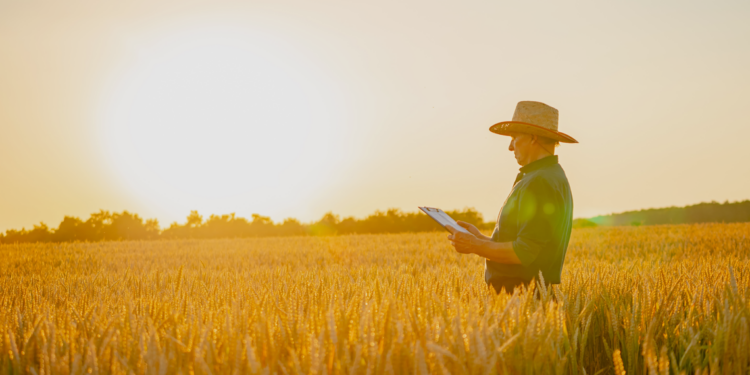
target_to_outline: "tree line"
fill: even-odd
[[[196,211],[191,211],[184,224],[172,223],[167,229],[161,229],[156,219],[145,220],[138,215],[127,211],[116,213],[102,210],[93,214],[85,221],[76,217],[66,216],[56,229],[41,223],[30,229],[10,230],[0,234],[0,243],[69,242],[85,242],[129,240],[235,238],[285,236],[312,236],[346,234],[366,234],[441,231],[441,227],[426,215],[420,212],[403,212],[397,209],[390,209],[386,211],[378,211],[362,219],[351,217],[344,218],[329,212],[316,222],[304,224],[292,217],[276,223],[266,216],[254,214],[248,219],[231,214],[225,215],[211,215],[206,219]],[[675,224],[711,222],[750,222],[750,199],[740,202],[704,203],[688,206],[641,210],[574,220],[574,228],[605,226]],[[483,230],[492,230],[495,222],[485,222],[481,214],[473,208],[446,212],[453,218],[471,223]]]
[[[745,201],[720,203],[716,202],[702,203],[681,207],[672,207],[625,212],[611,215],[598,216],[588,220],[595,224],[608,226],[639,225],[676,224],[693,223],[718,222],[750,222],[750,199]]]
[[[384,212],[379,210],[363,219],[351,217],[344,218],[329,212],[316,222],[305,224],[291,217],[276,224],[268,217],[253,213],[250,219],[236,216],[234,213],[225,215],[211,215],[206,219],[196,211],[192,211],[183,224],[173,223],[167,228],[162,230],[157,220],[151,219],[145,220],[138,215],[127,211],[116,213],[102,210],[93,214],[85,221],[76,217],[66,216],[56,228],[51,228],[42,222],[30,229],[10,230],[0,234],[0,243],[69,242],[85,242],[131,240],[233,238],[320,235],[420,232],[445,230],[422,212],[403,212],[397,209],[390,209]],[[473,208],[446,212],[453,218],[471,223],[482,229],[492,229],[494,222],[485,223],[482,215]]]

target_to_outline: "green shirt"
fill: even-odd
[[[529,281],[538,276],[540,269],[546,282],[556,284],[560,283],[563,264],[572,228],[573,201],[569,184],[556,154],[533,162],[521,168],[510,194],[503,205],[492,235],[492,240],[498,242],[512,242],[514,252],[521,261],[521,265],[503,264],[486,260],[485,269],[485,280],[489,283],[503,282],[503,279],[520,279]]]

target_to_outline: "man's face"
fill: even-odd
[[[528,134],[518,133],[510,133],[511,139],[509,147],[509,150],[513,152],[516,159],[519,165],[524,166],[529,163],[529,161],[533,144],[533,136]]]

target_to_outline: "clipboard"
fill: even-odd
[[[445,228],[447,224],[459,231],[469,234],[472,234],[464,228],[457,224],[455,220],[442,210],[438,208],[426,207],[417,207],[422,211]]]

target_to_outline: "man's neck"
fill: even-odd
[[[525,166],[534,162],[542,159],[546,157],[554,155],[554,153],[550,153],[546,151],[542,150],[538,150],[540,151],[531,155],[530,156],[528,162],[522,166]]]

